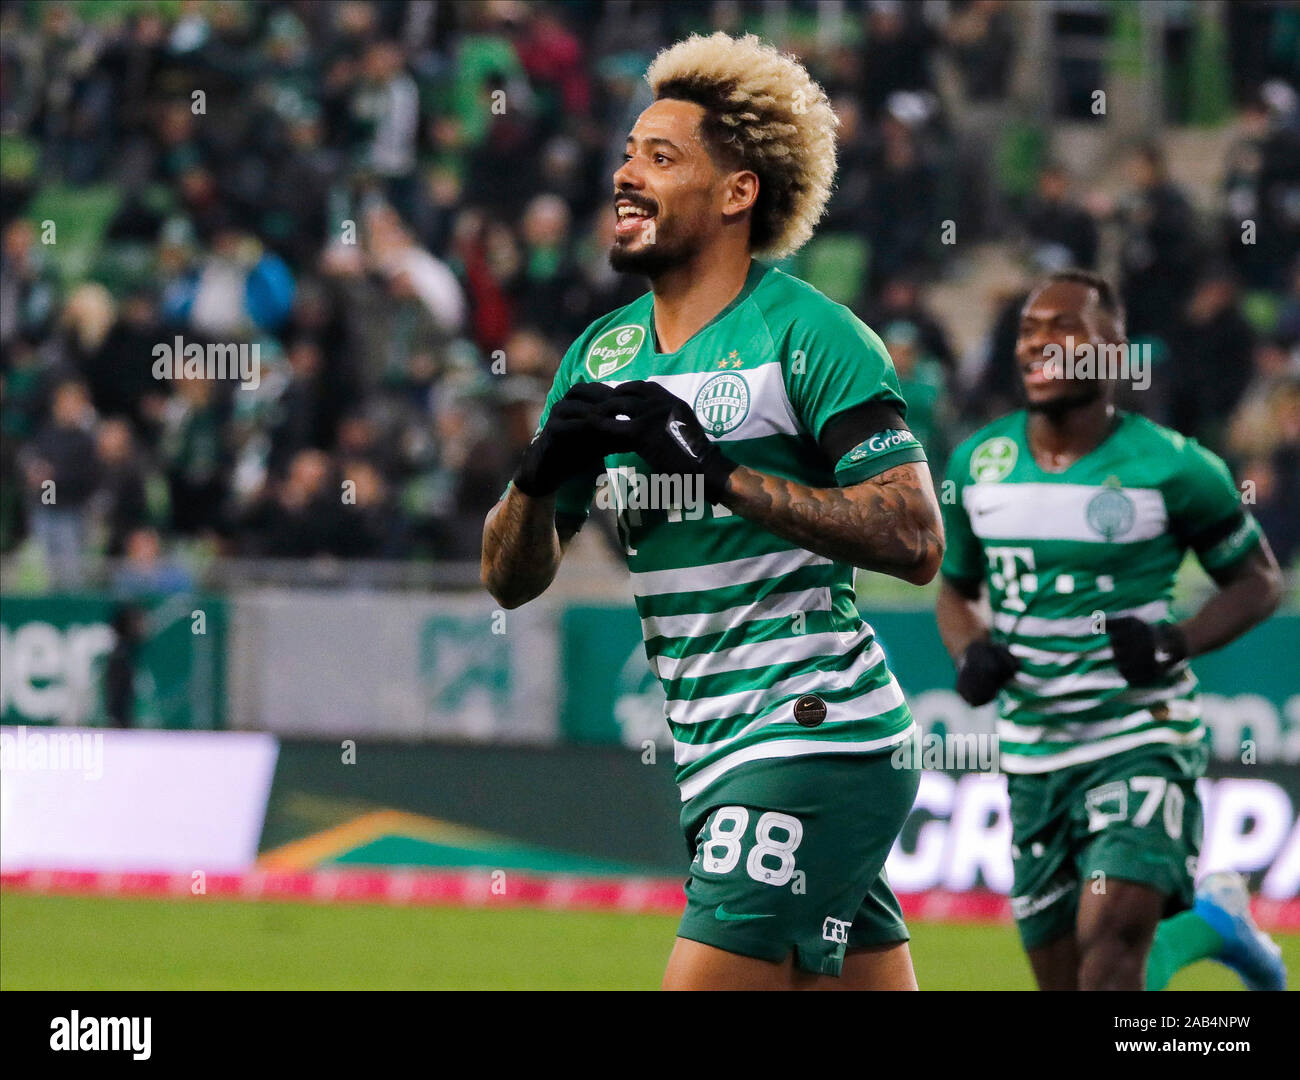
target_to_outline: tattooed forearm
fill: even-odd
[[[925,465],[901,465],[850,488],[813,488],[744,467],[737,468],[730,477],[726,505],[736,513],[817,554],[892,575],[919,585],[929,581],[936,573],[943,554],[943,532],[938,506]]]
[[[541,594],[555,577],[562,555],[562,545],[555,526],[554,498],[531,498],[520,493],[512,487],[505,498],[490,512],[485,522],[481,560],[481,579],[491,595],[506,608],[518,607]]]

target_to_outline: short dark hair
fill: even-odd
[[[1095,291],[1098,299],[1098,307],[1112,316],[1119,328],[1123,331],[1125,326],[1126,314],[1122,300],[1107,278],[1101,274],[1093,271],[1079,268],[1072,268],[1055,272],[1050,275],[1033,291],[1037,292],[1048,285],[1059,282],[1067,282],[1082,285]]]

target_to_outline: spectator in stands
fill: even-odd
[[[102,415],[128,417],[140,435],[152,429],[151,416],[156,416],[165,404],[166,388],[152,377],[154,347],[167,339],[156,302],[150,292],[141,290],[132,293],[122,303],[116,319],[100,347],[89,352],[81,363],[96,408]]]
[[[392,502],[387,484],[378,470],[367,461],[359,460],[344,461],[340,469],[343,487],[337,526],[331,553],[343,558],[392,558],[403,554],[403,540],[400,527],[400,519]]]
[[[321,347],[315,340],[303,337],[294,341],[288,349],[289,381],[276,402],[275,416],[270,425],[270,448],[268,467],[272,472],[280,472],[297,452],[306,448],[326,449],[333,441],[327,392],[323,382],[323,363]]]
[[[135,446],[131,427],[124,419],[110,418],[101,423],[95,435],[95,462],[98,485],[91,499],[91,508],[102,535],[102,547],[111,557],[124,554],[128,533],[148,523],[149,512],[145,469]]]
[[[870,235],[872,246],[872,277],[878,283],[905,270],[930,265],[931,244],[937,243],[939,222],[935,171],[922,158],[913,130],[904,121],[888,115],[882,122],[883,156],[877,173],[874,178]]]
[[[167,402],[163,415],[159,449],[168,484],[173,531],[188,536],[217,531],[221,525],[229,479],[226,468],[230,459],[223,432],[227,411],[224,402],[219,399],[217,386],[205,379],[180,379],[175,384],[175,393]]]
[[[337,542],[342,500],[342,486],[335,483],[334,466],[329,456],[320,450],[304,449],[294,456],[283,479],[268,485],[263,497],[251,510],[248,522],[251,553],[277,558],[301,558],[333,554]]]
[[[72,289],[67,296],[57,322],[57,334],[50,346],[56,351],[58,367],[83,376],[91,366],[91,359],[102,347],[116,319],[116,306],[107,288],[96,282],[83,282]]]
[[[22,463],[27,493],[27,512],[35,538],[45,554],[53,581],[68,586],[80,580],[80,561],[87,548],[87,505],[98,483],[93,430],[95,414],[85,385],[76,381],[64,381],[53,392],[49,420],[24,451]]]
[[[482,518],[501,495],[500,472],[510,459],[483,400],[473,396],[458,397],[450,394],[440,399],[434,418],[438,456],[428,481],[431,494],[431,534],[435,556],[449,559],[471,559],[477,556],[481,542]]]
[[[887,279],[883,284],[878,303],[869,313],[869,325],[884,326],[895,321],[905,321],[916,328],[922,353],[938,362],[950,377],[954,372],[956,359],[948,339],[947,333],[940,321],[928,310],[921,297],[921,278],[916,274],[905,271]]]
[[[931,53],[934,43],[933,33],[918,7],[893,0],[878,0],[866,6],[866,37],[863,92],[866,111],[873,120],[882,117],[889,96],[896,91],[923,91],[932,89]]]
[[[1035,251],[1033,256],[1041,265],[1052,265],[1062,268],[1076,267],[1091,269],[1095,268],[1098,248],[1098,229],[1090,213],[1070,198],[1070,178],[1063,165],[1049,164],[1039,176],[1036,196],[1027,207],[1024,222],[1027,243]]]
[[[1179,321],[1196,278],[1198,239],[1190,204],[1181,190],[1169,179],[1163,151],[1154,143],[1141,146],[1129,161],[1133,189],[1121,202],[1117,214],[1123,231],[1121,254],[1121,288],[1127,313],[1127,327],[1130,337],[1153,335],[1167,338],[1172,328]]]
[[[6,225],[0,243],[0,347],[7,347],[23,335],[30,340],[39,340],[52,324],[56,310],[57,296],[55,282],[36,244],[36,230],[30,222],[19,218]]]
[[[410,216],[415,195],[416,138],[419,124],[419,96],[415,81],[405,69],[402,48],[396,41],[377,41],[366,49],[361,66],[361,81],[352,95],[351,108],[352,120],[360,132],[360,160],[364,167],[383,180],[387,199],[405,216]]]
[[[112,586],[116,595],[125,598],[143,598],[189,592],[193,590],[194,584],[192,577],[183,567],[163,555],[161,537],[154,528],[146,526],[131,531],[127,536],[124,547],[125,559],[114,576]]]
[[[871,224],[870,212],[873,174],[878,150],[871,140],[869,130],[862,122],[860,105],[852,95],[840,94],[831,101],[839,123],[837,142],[837,179],[821,227],[821,232],[838,232],[865,236]]]
[[[1002,223],[997,177],[998,151],[1008,132],[1007,100],[1016,49],[1011,8],[1000,0],[962,0],[949,6],[949,18],[939,27],[943,42],[958,74],[962,93],[951,95],[951,119],[956,137],[954,165],[960,176],[958,195],[963,232],[966,237],[993,235]]]
[[[1240,114],[1240,137],[1230,148],[1224,179],[1224,229],[1226,250],[1248,287],[1281,290],[1286,284],[1287,261],[1300,249],[1300,132],[1287,125],[1296,113],[1296,92],[1275,83],[1272,94],[1263,89],[1250,97]]]
[[[411,353],[422,349],[441,351],[465,323],[465,297],[449,266],[418,246],[392,209],[381,203],[373,203],[365,212],[364,245],[333,243],[327,251],[322,267],[339,288],[342,313],[359,359],[358,373],[363,393],[373,393],[383,384],[400,378]]]
[[[1283,339],[1275,337],[1261,340],[1255,346],[1252,357],[1252,374],[1230,419],[1226,447],[1230,455],[1239,460],[1270,455],[1279,441],[1276,412],[1278,394],[1284,386],[1300,377],[1300,341],[1293,346]]]
[[[538,327],[550,337],[560,338],[577,336],[586,327],[577,323],[579,298],[571,293],[571,283],[576,275],[572,263],[572,244],[570,234],[570,212],[564,201],[554,194],[541,194],[528,202],[521,224],[524,262],[523,271],[514,279],[515,311],[519,320]]]
[[[1205,270],[1169,339],[1172,353],[1167,377],[1172,426],[1182,432],[1196,437],[1213,447],[1220,447],[1227,420],[1251,378],[1251,362],[1255,333],[1240,311],[1239,285],[1232,271],[1225,266],[1213,266]]]
[[[1007,95],[1016,47],[1010,5],[1001,0],[960,0],[952,5],[952,15],[943,28],[943,38],[963,80],[964,99],[973,103],[1003,100]]]

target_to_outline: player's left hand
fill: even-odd
[[[1145,686],[1157,683],[1175,666],[1187,657],[1188,652],[1185,638],[1176,625],[1169,623],[1151,624],[1132,616],[1107,618],[1107,628],[1113,651],[1115,663],[1120,673],[1131,686]]]
[[[712,503],[721,503],[726,494],[728,477],[738,466],[711,442],[689,405],[658,384],[639,380],[622,384],[595,409],[589,421],[591,427],[609,438],[616,449],[634,452],[641,456],[654,471],[666,475],[703,475],[705,497]]]

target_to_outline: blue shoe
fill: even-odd
[[[1253,922],[1249,908],[1249,896],[1244,878],[1236,872],[1221,872],[1207,876],[1197,888],[1194,911],[1204,919],[1224,941],[1224,946],[1215,959],[1236,971],[1248,990],[1286,990],[1287,977],[1279,946]]]

